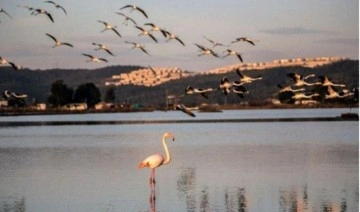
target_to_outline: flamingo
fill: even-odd
[[[201,88],[194,88],[190,86],[187,86],[186,90],[185,88],[185,94],[189,95],[194,94],[199,94],[203,96],[204,98],[208,98],[208,93],[213,92],[214,90],[213,88],[209,88],[205,89]]]
[[[121,37],[120,33],[115,29],[117,26],[113,26],[110,24],[104,21],[98,20],[99,23],[103,23],[105,26],[105,28],[100,32],[103,32],[107,30],[111,30],[115,32],[119,37]]]
[[[215,48],[217,46],[222,46],[227,47],[230,45],[225,45],[221,43],[214,41],[210,39],[205,36],[203,37],[208,41],[213,44],[213,48]]]
[[[132,44],[133,45],[132,49],[137,48],[141,50],[145,53],[150,56],[150,54],[145,50],[145,46],[142,45],[138,43],[126,41],[124,41],[125,43]]]
[[[303,86],[312,86],[317,84],[319,83],[309,83],[305,81],[308,78],[316,76],[314,75],[316,74],[312,74],[305,76],[295,73],[290,73],[286,75],[291,78],[294,82],[295,84],[292,86],[298,86],[296,87]]]
[[[120,8],[120,10],[127,8],[131,8],[130,12],[131,10],[131,12],[135,10],[139,11],[140,12],[147,18],[148,18],[148,17],[145,11],[141,8],[136,5],[132,5],[128,4],[130,5],[126,5]]]
[[[211,55],[210,54],[214,56],[214,57],[218,57],[219,58],[218,54],[217,54],[211,49],[195,43],[195,45],[199,48],[201,53],[197,56],[207,55]]]
[[[239,41],[247,42],[254,46],[255,46],[254,40],[250,40],[249,38],[245,37],[238,37],[240,38],[236,38],[235,41],[230,42],[232,43],[241,42]]]
[[[30,14],[33,15],[43,14],[47,15],[50,20],[54,23],[54,20],[51,14],[47,11],[43,9],[38,8],[40,9],[27,8],[30,10],[32,10],[34,11]]]
[[[135,20],[128,16],[122,13],[118,12],[115,13],[122,16],[125,18],[123,24],[127,26],[128,25],[128,21],[131,21],[134,25],[138,25],[137,24],[135,21]]]
[[[191,112],[191,110],[198,109],[197,107],[193,108],[186,107],[185,105],[181,104],[177,104],[175,107],[176,110],[179,110],[183,112],[192,117],[196,117],[196,115],[195,114]]]
[[[171,157],[166,141],[167,138],[169,138],[174,141],[175,139],[172,133],[168,132],[167,132],[163,134],[162,139],[162,143],[165,151],[166,157],[165,159],[164,156],[158,153],[159,154],[154,154],[144,159],[144,160],[139,163],[138,168],[139,169],[146,167],[148,167],[151,169],[150,180],[149,178],[150,184],[150,185],[152,188],[153,191],[154,189],[154,187],[152,187],[154,185],[155,187],[155,169],[161,166],[161,165],[165,165],[171,162]]]
[[[44,34],[46,35],[52,39],[55,43],[53,46],[53,48],[58,47],[62,45],[67,45],[65,46],[73,47],[73,45],[69,43],[65,42],[62,42],[60,41],[52,35],[47,33]]]
[[[243,61],[241,54],[233,50],[229,49],[226,50],[227,53],[228,54],[223,57],[224,58],[231,55],[237,56],[238,60],[239,59],[242,63]]]
[[[158,42],[156,38],[148,31],[141,27],[137,26],[134,27],[142,31],[141,32],[139,35],[139,36],[144,35],[145,36],[146,35],[150,37],[152,39],[157,43]]]
[[[241,72],[239,69],[236,69],[236,73],[240,76],[240,82],[241,84],[252,83],[254,81],[263,79],[262,78],[262,76],[260,75],[255,77],[251,77],[246,75],[242,73]]]
[[[62,9],[65,14],[67,15],[67,13],[65,9],[65,8],[58,4],[53,1],[46,1],[43,3],[48,3],[52,4],[58,9]]]
[[[171,40],[176,40],[181,44],[184,46],[185,46],[185,43],[176,35],[168,31],[164,30],[160,30],[164,36],[165,37],[167,38],[167,42],[169,42]]]
[[[113,56],[115,56],[108,47],[102,44],[98,43],[92,43],[92,45],[96,45],[99,47],[95,49],[96,51],[99,50],[103,50],[107,52],[109,54]]]
[[[90,58],[90,59],[86,61],[89,62],[101,63],[101,61],[106,62],[107,62],[109,61],[103,58],[99,58],[92,55],[86,54],[83,53],[82,55]]]
[[[319,76],[319,78],[321,82],[318,84],[321,84],[323,86],[329,86],[342,87],[346,87],[346,85],[344,84],[336,84],[332,82],[331,81],[327,76]]]

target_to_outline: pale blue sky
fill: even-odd
[[[244,62],[264,62],[284,58],[314,57],[325,56],[342,56],[357,60],[359,56],[359,0],[228,0],[224,1],[206,0],[191,1],[187,0],[178,1],[172,0],[131,1],[115,0],[100,1],[90,0],[83,1],[63,0],[54,0],[68,11],[67,17],[61,10],[57,10],[51,5],[39,0],[1,0],[0,7],[8,12],[14,19],[10,19],[4,14],[0,12],[0,56],[32,69],[63,68],[94,68],[112,65],[137,65],[159,67],[178,67],[189,71],[206,70],[239,63],[237,57],[229,57],[221,59],[210,56],[198,57],[198,50],[194,43],[210,47],[210,43],[203,38],[203,36],[227,45],[237,37],[247,37],[258,40],[255,47],[245,43],[233,43],[229,48],[242,53]],[[147,22],[152,22],[179,36],[186,46],[184,47],[176,41],[167,42],[159,32],[154,32],[154,35],[160,42],[156,43],[147,37],[138,37],[140,31],[133,27],[131,23],[126,27],[123,23],[123,18],[114,12],[122,12],[133,18],[141,26]],[[55,23],[50,22],[45,15],[31,16],[28,10],[16,5],[26,5],[36,8],[43,8],[49,11],[53,16]],[[65,47],[52,48],[53,42],[44,33],[49,33],[61,40],[73,44],[74,48]],[[117,26],[122,38],[109,31],[102,33],[103,25],[96,20],[103,20]],[[88,63],[82,53],[91,54],[108,59],[109,63],[98,64]],[[108,45],[117,57],[113,57],[103,52],[94,50],[93,42],[102,43]],[[135,4],[145,10],[149,19],[134,11],[118,9],[126,4]],[[137,49],[131,50],[131,45],[124,43],[124,40],[138,42],[145,45],[151,56],[146,55]],[[222,55],[225,48],[215,47],[215,51]]]

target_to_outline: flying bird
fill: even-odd
[[[339,98],[343,98],[354,95],[354,93],[350,92],[345,93],[345,92],[341,91],[343,92],[338,92],[333,89],[331,85],[327,86],[327,90],[325,95],[325,99],[332,99]]]
[[[105,28],[100,32],[103,32],[107,30],[111,30],[115,32],[119,37],[121,37],[120,33],[115,29],[116,27],[117,26],[112,26],[112,25],[104,21],[98,20],[99,23],[103,23],[105,26]]]
[[[208,93],[212,92],[215,90],[212,88],[203,89],[201,88],[194,88],[191,86],[187,86],[187,88],[185,90],[185,94],[190,95],[195,94],[199,94],[205,98],[208,98]]]
[[[8,65],[13,66],[11,67],[15,70],[17,70],[21,69],[21,66],[14,64],[16,63],[11,62],[4,58],[0,56],[0,65]]]
[[[242,73],[241,72],[239,69],[236,69],[236,73],[240,76],[240,83],[244,84],[248,83],[252,83],[254,81],[261,80],[262,78],[262,76],[260,75],[256,77],[251,77],[246,75]]]
[[[93,43],[91,44],[99,47],[95,49],[96,51],[99,50],[103,50],[107,52],[109,54],[113,56],[115,56],[110,50],[108,47],[102,44],[98,43]]]
[[[320,82],[321,85],[324,86],[329,86],[342,87],[346,87],[346,85],[344,84],[336,84],[332,82],[331,82],[329,78],[325,76],[319,76]]]
[[[238,86],[234,86],[234,83],[233,85],[233,92],[239,96],[240,98],[244,99],[244,95],[248,93],[250,92],[243,86],[242,85]]]
[[[131,21],[134,25],[138,25],[137,24],[135,21],[135,20],[128,16],[122,13],[118,12],[115,13],[124,17],[124,21],[123,24],[127,26],[129,21]]]
[[[44,34],[46,35],[52,39],[55,43],[53,47],[53,48],[58,47],[64,45],[71,47],[73,47],[73,45],[69,43],[65,42],[62,42],[60,41],[56,38],[50,34],[46,33]]]
[[[242,63],[243,61],[241,54],[233,50],[229,49],[228,49],[226,50],[227,54],[224,56],[222,57],[224,58],[228,56],[233,55],[237,57]]]
[[[241,37],[237,38],[233,41],[230,43],[243,42],[247,42],[254,46],[255,46],[254,40],[250,40],[249,38],[245,37]]]
[[[57,9],[62,9],[65,14],[67,15],[67,13],[65,9],[65,8],[58,4],[53,1],[45,1],[45,3],[49,3],[54,5]]]
[[[132,49],[137,48],[141,50],[145,53],[149,55],[150,57],[150,54],[145,50],[145,46],[142,45],[134,42],[124,41],[124,42],[129,44],[133,44],[133,45]]]
[[[141,36],[142,35],[146,36],[147,35],[148,36],[157,43],[158,42],[156,38],[148,31],[141,27],[137,26],[134,27],[138,29],[142,32],[138,35]]]
[[[51,14],[47,11],[43,9],[32,9],[28,8],[28,9],[34,11],[30,14],[32,15],[36,15],[41,14],[47,15],[50,20],[54,23],[54,20]]]
[[[291,78],[294,82],[295,84],[292,86],[309,86],[316,85],[319,83],[309,83],[305,81],[307,79],[311,77],[314,77],[315,75],[316,74],[312,74],[305,76],[295,73],[290,73],[286,75]]]
[[[230,79],[229,81],[225,75],[220,82],[219,90],[220,89],[221,89],[225,95],[229,94],[231,90],[230,89],[232,86],[232,82],[231,84]]]
[[[175,108],[177,110],[179,110],[183,112],[192,117],[196,117],[194,113],[191,112],[191,108],[187,108],[185,105],[181,104],[177,104]]]
[[[165,151],[166,157],[166,158],[162,155],[158,153],[159,154],[154,154],[146,158],[138,164],[138,169],[140,169],[146,167],[150,168],[151,170],[150,178],[149,180],[152,191],[155,189],[155,169],[163,165],[169,164],[171,160],[171,155],[168,148],[166,139],[171,139],[173,142],[175,139],[172,133],[166,132],[168,133],[164,133],[162,137],[162,143]]]
[[[208,41],[213,44],[213,48],[215,48],[217,46],[222,46],[227,47],[230,45],[225,45],[221,43],[214,41],[210,39],[205,36],[203,37]]]
[[[212,55],[219,58],[218,54],[216,53],[211,49],[195,43],[195,45],[199,48],[201,53],[197,56],[208,55]]]
[[[120,10],[127,8],[131,8],[131,12],[135,10],[139,11],[140,12],[147,18],[148,18],[148,17],[144,10],[136,5],[132,5],[128,4],[130,5],[126,5],[120,8]]]
[[[281,89],[277,92],[279,93],[288,92],[294,92],[292,93],[299,92],[307,90],[304,88],[300,88],[296,89],[292,88],[292,86],[291,85],[285,86],[278,84],[277,87]]]
[[[0,8],[0,13],[5,13],[3,14],[7,15],[11,20],[12,18],[9,13],[8,13],[2,8]]]
[[[166,38],[167,38],[167,42],[169,42],[171,40],[176,40],[184,46],[185,46],[185,44],[177,35],[173,34],[168,31],[164,30],[161,30],[161,31]]]
[[[99,58],[92,55],[86,54],[83,53],[82,55],[90,58],[90,59],[86,61],[89,62],[101,63],[101,61],[106,62],[107,62],[109,61],[103,58]]]

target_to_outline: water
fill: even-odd
[[[359,123],[354,121],[348,122],[309,122],[201,123],[162,124],[47,126],[9,127],[0,128],[0,211],[55,211],[150,211],[155,207],[157,211],[358,211],[359,197],[359,144]],[[0,121],[105,120],[173,119],[186,119],[191,118],[178,111],[167,112],[71,115],[0,117]],[[313,110],[263,110],[225,111],[221,113],[196,113],[197,118],[231,118],[316,117],[338,116],[349,109],[317,109]],[[172,157],[171,163],[156,170],[156,201],[150,201],[149,169],[137,170],[137,164],[143,159],[151,154],[164,152],[161,142],[162,133],[171,131],[175,136],[175,141],[168,144]]]

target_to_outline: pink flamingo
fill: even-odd
[[[166,138],[170,138],[174,141],[175,139],[172,133],[166,132],[168,133],[164,133],[162,139],[162,143],[165,150],[166,155],[166,159],[160,154],[154,154],[148,157],[141,162],[139,163],[138,168],[148,167],[151,169],[150,182],[151,189],[154,190],[155,180],[155,168],[156,168],[162,165],[166,165],[166,164],[170,163],[171,158],[169,150],[166,143]]]

